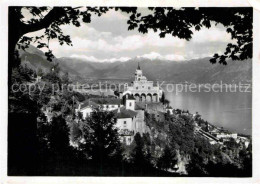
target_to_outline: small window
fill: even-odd
[[[138,87],[135,88],[138,89]]]
[[[144,86],[141,87],[144,88]]]
[[[130,106],[133,104],[130,102],[129,105]]]
[[[149,90],[152,88],[148,87]]]
[[[131,138],[128,138],[128,141],[131,142]]]
[[[126,124],[126,121],[124,121],[124,124]]]

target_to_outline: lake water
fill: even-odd
[[[176,93],[176,91],[170,92],[165,91],[165,95],[168,100],[170,100],[170,104],[174,109],[178,109],[189,110],[190,113],[195,113],[197,112],[202,115],[203,119],[217,126],[222,127],[235,132],[251,135],[252,133],[252,92],[239,92],[239,90],[235,90],[238,92],[226,92],[223,88],[222,92],[205,92],[203,89],[199,92],[195,92],[185,91]],[[112,91],[108,91],[103,93],[109,95],[113,95],[115,93]],[[93,92],[87,91],[91,94],[101,95],[102,93],[98,92]],[[252,91],[251,87],[249,91]]]
[[[217,126],[223,127],[229,130],[250,135],[252,134],[252,92],[240,92],[236,90],[238,92],[226,92],[224,89],[223,92],[206,92],[203,90],[200,92],[190,92],[186,91],[180,92],[172,91],[174,92],[165,92],[165,97],[170,100],[170,104],[173,108],[177,108],[187,110],[192,113],[199,112],[197,113],[201,114],[203,119]]]

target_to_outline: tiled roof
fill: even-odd
[[[98,103],[97,105],[96,103],[91,101],[92,100],[88,100],[84,101],[81,105],[81,109],[83,109],[87,107],[91,107],[96,108],[98,107]]]
[[[146,108],[146,104],[147,106],[147,110],[158,110],[163,111],[163,107],[162,103],[158,102],[151,102],[147,103],[141,102],[136,102],[135,105],[136,103],[135,108],[137,110],[145,110]]]
[[[84,107],[92,106],[93,108],[97,108],[99,104],[100,105],[117,105],[122,104],[122,100],[121,99],[111,98],[92,98],[90,99],[89,99],[85,101],[81,104],[81,109],[86,108]]]
[[[136,103],[135,106],[135,110],[145,110],[145,104],[141,103]]]
[[[119,119],[126,118],[132,118],[137,115],[137,112],[124,108],[126,107],[121,107],[119,112],[118,113],[118,109],[113,111],[115,115],[115,117]]]
[[[115,105],[122,104],[122,100],[121,99],[113,98],[93,98],[89,100],[97,104],[101,104],[100,105],[102,104],[109,105]]]

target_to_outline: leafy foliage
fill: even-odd
[[[151,155],[149,141],[147,135],[143,135],[143,138],[139,132],[134,136],[134,142],[135,146],[131,153],[131,161],[134,165],[134,166],[138,168],[142,171],[148,168],[152,168],[151,161]],[[147,144],[148,143],[148,146]]]
[[[37,44],[37,48],[41,49],[46,48],[45,55],[50,62],[54,57],[52,51],[49,46],[49,41],[52,39],[57,39],[60,45],[66,44],[70,46],[73,45],[71,40],[70,35],[65,35],[60,27],[63,25],[67,25],[69,24],[78,27],[83,23],[91,23],[91,15],[95,14],[100,16],[108,11],[111,7],[47,7],[10,7],[9,11],[10,17],[10,21],[15,22],[16,25],[10,24],[11,29],[16,29],[21,30],[18,32],[12,31],[10,37],[13,41],[12,42],[12,47],[10,51],[12,54],[14,51],[16,43],[19,47],[17,48],[26,49],[32,42]],[[43,29],[44,29],[44,34],[40,36],[30,37],[24,35],[28,33],[37,31]],[[23,11],[26,11],[34,17],[27,21],[23,14]],[[137,8],[121,8],[127,12],[135,12]]]
[[[226,27],[226,31],[230,33],[235,42],[227,44],[226,51],[222,55],[216,54],[213,57],[210,61],[214,63],[218,62],[222,64],[227,64],[226,60],[230,58],[233,60],[244,60],[252,57],[252,8],[182,8],[178,9],[170,7],[149,7],[150,13],[143,15],[140,13],[136,7],[116,7],[115,10],[124,12],[129,14],[128,26],[128,30],[138,29],[138,31],[144,34],[148,33],[149,29],[155,32],[159,32],[159,36],[162,38],[169,34],[180,38],[181,39],[191,40],[194,31],[199,31],[203,27],[210,28],[212,24],[221,24]],[[69,24],[77,27],[81,26],[81,23],[91,23],[91,15],[95,14],[100,16],[108,11],[112,7],[25,7],[10,7],[9,11],[10,17],[15,24],[10,24],[12,30],[13,29],[20,30],[20,32],[10,31],[10,38],[13,38],[11,52],[13,54],[15,45],[17,43],[19,48],[26,49],[31,42],[34,42],[38,44],[37,48],[47,48],[46,57],[51,61],[54,57],[50,48],[49,47],[49,40],[53,39],[57,39],[61,45],[66,44],[72,46],[70,35],[64,35],[64,34],[60,26]],[[24,35],[27,33],[37,31],[42,29],[45,30],[43,35],[35,37],[30,37]],[[29,20],[25,20],[22,11],[26,10],[34,17]]]
[[[83,150],[85,150],[86,153],[92,160],[97,161],[102,165],[105,160],[108,159],[114,159],[120,157],[121,153],[121,145],[119,139],[118,131],[116,127],[115,126],[114,114],[111,112],[106,111],[102,111],[99,109],[95,109],[95,110],[91,115],[91,116],[87,118],[83,125],[83,137],[85,141],[81,146]]]
[[[176,152],[175,150],[171,150],[169,146],[166,145],[165,149],[164,147],[164,151],[161,157],[160,156],[157,162],[158,169],[159,168],[165,170],[171,169],[175,169],[175,165],[177,164]]]
[[[194,30],[199,32],[202,27],[210,28],[212,24],[222,24],[226,28],[226,32],[231,34],[231,38],[235,40],[236,43],[229,43],[226,48],[226,52],[221,55],[217,54],[216,53],[210,61],[212,63],[218,62],[221,64],[227,64],[226,60],[230,58],[230,59],[235,60],[244,60],[252,57],[252,27],[253,13],[252,8],[187,8],[183,8],[177,9],[169,7],[150,7],[151,13],[143,16],[137,13],[131,15],[127,23],[129,24],[129,30],[138,29],[138,31],[144,34],[149,32],[147,30],[152,30],[155,32],[159,31],[159,36],[162,38],[169,34],[173,36],[176,36],[182,39],[191,40]]]
[[[50,149],[59,154],[62,154],[68,152],[69,148],[70,150],[69,141],[69,129],[64,118],[60,115],[61,116],[54,117],[50,125],[49,133]]]
[[[12,78],[12,83],[27,85],[34,83],[38,84],[45,83],[45,87],[41,94],[37,91],[31,94],[27,91],[11,92],[9,96],[9,124],[13,128],[9,135],[16,136],[9,144],[11,159],[15,158],[9,168],[12,172],[17,174],[16,169],[20,171],[26,170],[27,174],[43,166],[48,168],[51,172],[61,173],[62,168],[66,168],[63,164],[72,163],[76,160],[76,164],[67,168],[77,169],[79,165],[88,168],[92,168],[89,163],[97,165],[101,175],[103,174],[103,168],[109,168],[112,164],[114,169],[120,167],[123,173],[130,165],[132,175],[137,174],[136,169],[139,169],[141,175],[147,173],[149,174],[154,173],[155,165],[162,170],[174,169],[177,162],[178,153],[183,157],[191,157],[187,166],[188,174],[192,176],[252,176],[252,144],[249,144],[248,148],[242,148],[232,138],[224,144],[224,148],[215,145],[211,145],[208,141],[194,133],[194,120],[188,115],[183,115],[184,111],[178,110],[175,115],[165,114],[164,122],[159,122],[152,116],[146,112],[145,115],[146,121],[151,130],[151,137],[149,133],[141,135],[137,133],[134,140],[133,149],[130,162],[123,160],[123,156],[115,123],[114,115],[110,112],[106,112],[96,109],[92,115],[84,122],[80,122],[81,118],[77,119],[73,118],[74,110],[74,102],[73,97],[78,98],[75,93],[70,93],[65,89],[52,95],[52,83],[59,83],[60,86],[69,85],[70,81],[67,74],[60,76],[58,66],[54,69],[43,75],[41,82],[36,83],[35,78],[35,72],[26,66],[21,65],[13,69]],[[52,120],[48,122],[44,111],[44,107],[52,107]],[[19,148],[25,153],[29,153],[30,156],[19,158]],[[73,142],[80,145],[78,149],[74,149],[70,146],[69,141]],[[203,124],[208,123],[197,116],[196,120]],[[17,139],[22,138],[21,143],[17,148]],[[72,172],[65,169],[65,175]],[[161,150],[163,150],[162,154],[156,155]],[[26,164],[31,161],[35,164]],[[19,124],[19,129],[15,128]],[[85,175],[91,174],[84,172]],[[57,172],[56,168],[60,168]]]
[[[192,119],[188,117],[184,116],[180,117],[182,118],[176,118],[172,119],[172,123],[169,124],[169,141],[171,148],[174,148],[184,152],[185,153],[190,153],[193,151],[194,147],[194,127]]]

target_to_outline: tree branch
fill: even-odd
[[[22,31],[23,29],[23,35],[30,32],[34,32],[42,29],[47,28],[55,21],[58,21],[61,17],[66,15],[64,8],[60,7],[54,7],[45,17],[38,22],[37,23],[29,24],[23,24]]]

